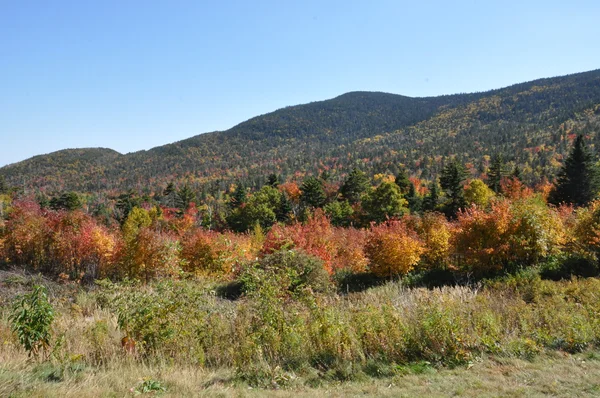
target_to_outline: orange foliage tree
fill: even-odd
[[[4,229],[4,260],[19,265],[31,267],[36,270],[42,270],[47,263],[47,253],[46,251],[47,243],[51,230],[38,203],[32,200],[27,199],[14,202]]]
[[[456,224],[456,231],[452,239],[455,263],[462,269],[481,273],[501,269],[506,259],[510,248],[507,236],[511,222],[510,205],[508,201],[499,201],[492,204],[490,212],[476,206],[472,206],[458,213]]]
[[[227,276],[238,272],[240,264],[256,258],[258,250],[253,241],[253,236],[246,234],[237,234],[229,232],[223,233],[219,233],[202,229],[198,229],[188,234],[182,238],[182,249],[181,256],[183,260],[182,266],[185,271],[200,274],[205,274]]]
[[[273,226],[266,236],[261,254],[269,254],[281,249],[292,248],[298,248],[323,260],[325,267],[330,274],[334,271],[334,258],[337,251],[335,245],[334,237],[335,231],[329,220],[321,209],[317,209],[312,216],[311,215],[305,223],[296,223],[288,226],[278,225]]]
[[[455,258],[458,266],[465,270],[472,271],[479,274],[501,269],[508,265],[531,265],[544,258],[559,251],[564,243],[565,232],[560,215],[556,210],[548,207],[541,198],[530,197],[512,201],[506,199],[493,202],[489,211],[473,206],[459,213],[456,225],[456,231],[452,239]]]
[[[49,213],[48,222],[51,231],[48,242],[47,253],[48,261],[55,273],[63,273],[77,279],[85,275],[89,278],[94,279],[100,275],[105,273],[114,259],[118,243],[117,237],[110,233],[106,227],[99,225],[94,218],[83,212],[79,210],[70,212],[63,211]]]
[[[365,247],[365,253],[370,262],[370,268],[372,272],[381,277],[391,277],[397,275],[405,275],[417,265],[422,255],[425,251],[424,243],[414,231],[408,228],[404,222],[397,220],[391,220],[378,225],[372,225],[371,232]]]
[[[333,235],[333,243],[336,251],[332,263],[332,272],[342,271],[340,270],[349,271],[355,273],[363,272],[367,269],[369,261],[365,252],[365,244],[369,233],[366,229],[346,228],[335,228]]]

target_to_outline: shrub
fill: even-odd
[[[391,277],[397,275],[405,275],[417,264],[425,250],[423,243],[416,233],[409,229],[402,221],[392,220],[376,226],[372,226],[371,234],[367,242],[365,249],[366,254],[370,262],[370,270],[378,276],[383,277]]]
[[[149,378],[144,378],[136,387],[132,388],[133,392],[137,395],[137,394],[141,394],[166,392],[167,388],[160,381]]]
[[[336,228],[332,235],[332,242],[336,251],[332,263],[332,268],[333,272],[337,272],[344,270],[355,273],[365,272],[368,266],[369,261],[365,253],[365,245],[369,231],[364,229],[346,228]]]
[[[455,258],[459,267],[463,270],[472,271],[478,274],[484,274],[501,269],[506,261],[510,247],[506,238],[510,227],[511,216],[509,202],[504,201],[493,204],[489,212],[474,206],[459,212],[456,224],[456,231],[452,239]]]
[[[148,227],[143,227],[138,231],[135,239],[131,239],[127,242],[126,251],[124,258],[125,274],[131,278],[143,278],[146,282],[157,277],[174,276],[178,274],[181,268],[181,260],[180,258],[181,246],[178,240],[169,233],[165,232],[156,231]]]
[[[579,254],[562,254],[564,255],[557,256],[544,263],[540,272],[541,278],[554,280],[569,279],[573,276],[588,277],[592,277],[600,275],[600,267],[598,266],[598,262],[595,258]]]
[[[88,279],[93,280],[100,274],[105,272],[116,253],[118,243],[116,237],[108,231],[106,227],[100,225],[90,216],[79,210],[69,212],[63,211],[49,214],[47,219],[51,232],[49,236],[47,251],[47,260],[55,274],[64,273],[77,280],[86,274]]]
[[[214,249],[214,243],[218,236],[214,232],[202,230],[196,230],[193,234],[189,234],[182,239],[182,249],[181,256],[184,261],[183,265],[183,269],[188,272],[196,273],[201,272],[211,273],[221,271],[221,265],[218,260],[218,255]]]
[[[492,204],[489,212],[477,207],[471,207],[459,213],[455,233],[452,240],[456,258],[461,269],[482,275],[501,270],[510,265],[532,265],[551,255],[559,253],[565,238],[565,232],[559,213],[555,210],[548,207],[541,199],[534,197],[511,202],[507,200],[497,201]]]
[[[26,350],[30,356],[38,357],[41,352],[46,356],[50,348],[51,332],[51,325],[54,319],[55,313],[53,308],[48,299],[46,287],[37,285],[33,287],[32,292],[21,297],[16,301],[9,319],[12,325],[12,330],[17,336],[21,344]]]
[[[341,270],[334,275],[334,278],[338,287],[338,291],[341,293],[359,292],[382,284],[387,281],[371,272],[366,272],[354,273],[347,270]]]
[[[450,263],[451,245],[451,239],[453,230],[452,226],[447,220],[443,214],[434,212],[428,212],[419,217],[411,217],[406,220],[416,231],[424,243],[425,247],[425,251],[422,256],[421,262],[425,268],[429,269],[436,268],[444,268]]]
[[[330,291],[332,287],[328,272],[324,269],[323,262],[318,258],[300,250],[289,250],[283,249],[268,255],[256,262],[252,263],[245,268],[240,277],[240,280],[243,284],[245,293],[249,293],[258,291],[269,280],[279,286],[276,287],[291,293],[297,293],[306,289],[310,289],[310,291],[322,293]]]
[[[518,261],[522,264],[532,265],[551,255],[558,254],[565,241],[565,232],[560,215],[554,208],[549,208],[541,198],[532,197],[525,200],[514,201],[511,205],[512,220],[510,229],[506,238],[510,244],[511,250],[510,256],[512,261]]]
[[[597,200],[592,202],[588,208],[579,208],[575,214],[575,220],[573,228],[574,240],[574,249],[583,254],[600,260],[600,200]]]
[[[196,339],[203,331],[202,327],[207,316],[207,297],[193,284],[181,282],[163,281],[142,286],[137,283],[133,283],[117,285],[106,281],[98,282],[103,288],[98,300],[101,306],[110,308],[117,316],[117,322],[119,329],[126,335],[122,341],[123,346],[133,353],[144,355],[161,354],[171,358],[176,358],[204,362],[204,347]]]
[[[277,225],[272,228],[267,235],[261,252],[263,255],[275,252],[281,249],[290,249],[295,248],[300,249],[311,255],[318,257],[323,261],[325,267],[329,273],[333,273],[334,261],[336,250],[334,238],[335,231],[330,222],[321,209],[317,209],[313,216],[312,214],[304,224],[298,223],[288,226]]]

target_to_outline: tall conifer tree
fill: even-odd
[[[454,159],[444,167],[440,180],[440,184],[446,193],[448,199],[444,207],[445,212],[448,217],[453,218],[455,217],[459,210],[465,207],[466,203],[464,195],[464,180],[466,179],[467,175],[466,169],[462,163],[455,159]]]
[[[492,161],[487,173],[487,183],[488,187],[492,189],[495,193],[499,193],[501,189],[501,181],[505,174],[503,159],[501,155],[496,154],[492,159]]]
[[[559,174],[553,190],[550,195],[549,200],[552,204],[568,203],[577,206],[583,206],[587,204],[597,197],[600,186],[599,184],[598,171],[594,157],[585,144],[583,136],[581,134],[577,136],[572,149],[564,164],[562,169]]]

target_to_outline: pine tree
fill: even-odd
[[[4,176],[2,175],[0,175],[0,194],[5,194],[9,193],[9,189]]]
[[[167,186],[163,191],[164,203],[169,207],[174,207],[175,205],[175,199],[176,193],[175,186],[173,182],[169,182]]]
[[[183,211],[187,210],[190,204],[196,200],[196,196],[187,183],[177,192],[176,199],[176,207]]]
[[[568,203],[577,206],[584,206],[596,198],[600,187],[598,176],[598,172],[594,157],[585,144],[583,135],[579,134],[576,139],[574,145],[559,174],[553,190],[550,195],[549,200],[552,204]]]
[[[417,192],[414,184],[411,182],[409,190],[405,197],[408,203],[408,207],[411,213],[417,213],[421,212],[423,199]]]
[[[66,192],[57,197],[52,198],[49,203],[50,207],[54,210],[64,210],[71,211],[79,209],[84,205],[78,195],[74,192]]]
[[[395,180],[396,185],[400,188],[400,192],[404,195],[406,195],[409,191],[412,184],[410,180],[407,172],[405,168],[401,168]]]
[[[246,204],[247,196],[247,191],[243,184],[239,183],[234,192],[230,200],[229,205],[230,209],[235,209],[241,207],[245,202]]]
[[[134,190],[130,188],[127,192],[120,195],[116,198],[116,202],[115,206],[118,210],[120,214],[118,217],[119,222],[122,224],[125,222],[130,212],[136,207],[141,206],[141,198],[139,198]]]
[[[422,209],[425,213],[425,211],[433,211],[437,210],[438,205],[439,201],[439,190],[437,182],[435,178],[434,180],[430,185],[429,189],[429,193],[424,197],[422,205]]]
[[[487,183],[488,187],[494,191],[495,193],[499,193],[501,189],[501,179],[505,176],[504,165],[503,159],[501,155],[496,154],[493,158],[489,169],[487,175]]]
[[[280,204],[277,210],[276,211],[276,215],[277,221],[282,222],[286,222],[288,221],[290,217],[290,213],[292,212],[292,204],[284,193],[281,193],[281,199]]]
[[[446,165],[442,171],[442,175],[440,179],[440,184],[442,188],[445,191],[448,198],[444,206],[444,210],[447,216],[451,218],[455,218],[459,210],[465,207],[464,189],[463,185],[467,175],[466,169],[462,163],[455,159]]]
[[[267,185],[271,186],[276,188],[280,183],[279,176],[273,173],[269,175],[267,181]]]
[[[324,189],[323,184],[321,180],[315,177],[310,177],[305,179],[300,188],[302,192],[300,198],[301,203],[305,206],[308,207],[318,208],[323,206],[326,199],[326,195]]]
[[[175,192],[175,187],[173,182],[169,182],[167,186],[163,191],[163,196],[168,196]]]
[[[330,174],[327,170],[324,170],[321,174],[319,178],[323,181],[326,182],[330,179],[331,175]]]
[[[356,168],[354,168],[348,176],[340,188],[340,193],[344,199],[348,200],[349,203],[354,204],[359,202],[362,194],[368,190],[369,186],[369,180],[365,173],[361,171]]]

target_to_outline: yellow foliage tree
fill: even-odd
[[[591,256],[598,257],[600,253],[600,200],[595,200],[586,208],[579,208],[576,212],[575,224],[573,228],[574,242],[575,249],[582,254]]]
[[[446,217],[442,214],[434,212],[429,212],[420,217],[415,217],[416,223],[415,228],[420,237],[423,241],[426,249],[423,254],[421,262],[426,268],[443,268],[448,265],[451,248],[452,225],[447,221]]]
[[[464,196],[466,201],[468,205],[476,205],[480,207],[486,207],[489,205],[490,201],[495,195],[493,191],[480,179],[473,179],[468,185],[465,190]]]

